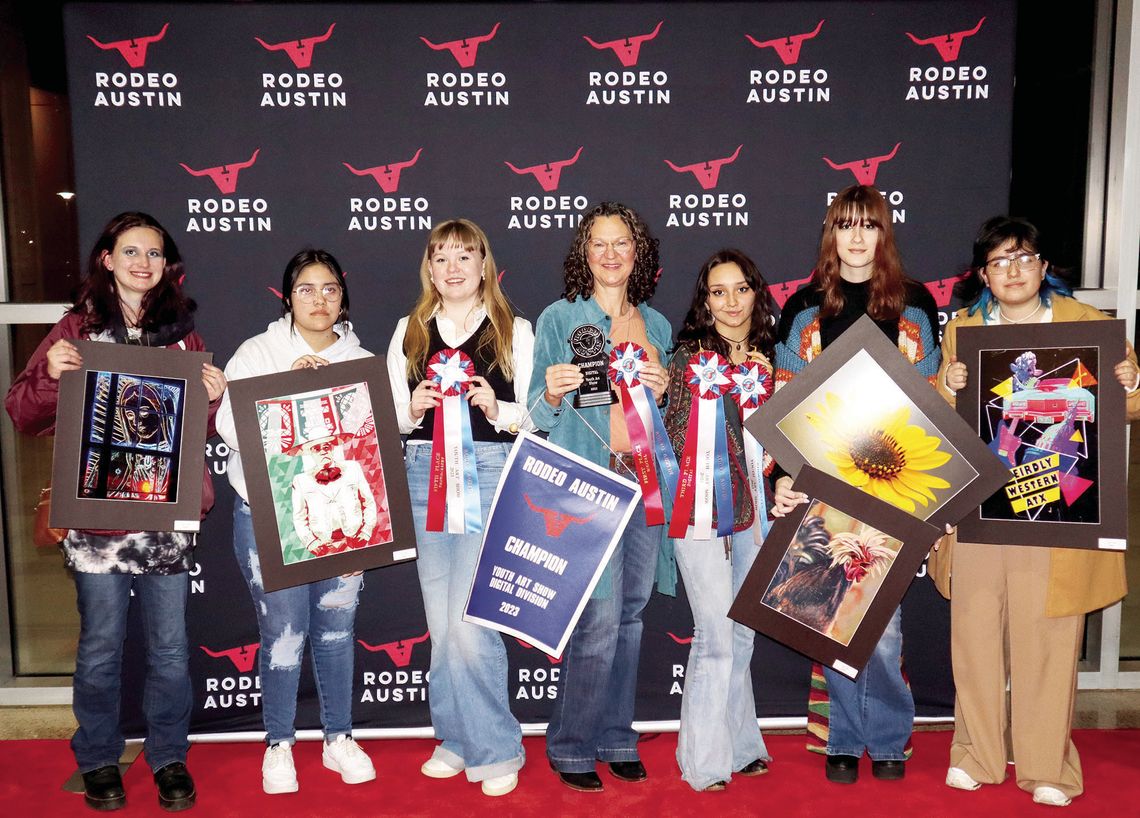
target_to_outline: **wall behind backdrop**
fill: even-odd
[[[621,200],[642,212],[661,242],[662,274],[654,303],[677,327],[688,305],[697,268],[717,248],[736,245],[756,259],[781,303],[811,274],[825,209],[834,193],[855,182],[874,184],[887,195],[908,273],[929,285],[943,311],[951,310],[950,280],[964,269],[977,225],[1008,206],[1014,27],[1013,1],[931,2],[351,5],[74,4],[65,10],[81,248],[91,246],[108,217],[127,208],[150,211],[173,233],[187,262],[186,290],[199,302],[198,326],[220,364],[280,314],[275,289],[286,261],[304,245],[329,248],[348,271],[355,327],[366,347],[380,353],[419,292],[418,268],[430,226],[454,215],[476,220],[489,234],[506,294],[531,321],[561,293],[561,263],[582,210],[603,199]],[[254,612],[232,556],[225,448],[216,439],[207,446],[219,499],[200,536],[189,616],[196,698],[194,732],[260,729]],[[369,572],[357,620],[357,727],[425,726],[429,644],[413,565]],[[655,594],[646,612],[637,719],[677,719],[692,623],[682,589],[676,599]],[[907,664],[920,715],[947,715],[952,703],[947,607],[922,575],[904,600]],[[761,636],[757,641],[754,674],[761,716],[804,715],[811,663]],[[554,694],[559,664],[509,638],[512,697],[520,720],[544,723]],[[315,688],[306,674],[297,727],[319,727]],[[141,684],[142,670],[134,656],[129,670]]]

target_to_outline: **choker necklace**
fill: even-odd
[[[1041,309],[1043,302],[1039,300],[1037,307],[1029,314],[1019,319],[1009,319],[1002,310],[999,303],[998,312],[1002,320],[1010,324],[1020,324],[1026,322],[1037,314]]]
[[[716,331],[719,337],[728,342],[735,345],[735,351],[741,351],[745,342],[749,339],[747,335],[740,339],[734,339],[724,335],[717,330],[713,330]]]

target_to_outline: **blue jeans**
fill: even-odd
[[[902,647],[901,608],[897,608],[863,672],[855,682],[829,668],[824,667],[829,697],[829,737],[826,754],[862,756],[864,748],[874,761],[905,760],[904,751],[912,731],[915,712],[913,697],[901,673],[900,659]]]
[[[417,569],[431,641],[431,659],[429,679],[429,706],[435,735],[441,742],[432,755],[455,768],[464,768],[469,781],[479,781],[519,771],[525,762],[521,728],[511,711],[507,680],[509,659],[500,633],[462,620],[481,547],[482,535],[426,531],[431,444],[408,445],[405,458],[418,548]],[[482,518],[485,523],[511,444],[475,441]]]
[[[148,765],[155,771],[173,762],[184,762],[189,748],[188,733],[193,697],[188,665],[186,622],[188,573],[165,575],[100,574],[74,573],[80,619],[80,630],[73,687],[73,710],[79,726],[70,743],[81,773],[117,763],[125,744],[119,725],[123,645],[127,628],[127,616],[132,585],[141,605],[146,651],[146,677],[142,700],[147,729],[144,749]]]
[[[561,686],[547,729],[547,756],[560,772],[593,772],[596,761],[638,761],[637,733],[632,729],[642,630],[642,614],[653,588],[662,528],[646,526],[644,505],[639,502],[610,561],[613,591],[604,597],[589,599],[567,644],[561,664]]]
[[[294,741],[297,694],[306,639],[310,642],[324,736],[330,742],[342,735],[351,736],[354,651],[354,624],[362,576],[338,577],[270,592],[264,590],[249,506],[236,494],[233,521],[234,551],[242,574],[248,584],[258,620],[260,643],[258,656],[263,720],[269,745]]]
[[[694,620],[694,634],[685,675],[677,753],[683,779],[697,792],[719,781],[729,781],[731,774],[758,759],[770,759],[759,730],[750,669],[755,631],[728,618],[728,611],[759,551],[751,529],[732,535],[731,558],[725,555],[723,537],[710,540],[674,539],[674,549]]]

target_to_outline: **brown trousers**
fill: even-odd
[[[1084,615],[1050,618],[1044,616],[1050,565],[1050,551],[1045,547],[956,543],[952,561],[951,640],[954,681],[956,686],[955,729],[950,758],[950,765],[961,768],[979,783],[1000,783],[1005,779],[1007,761],[1014,761],[1018,786],[1031,793],[1037,786],[1053,786],[1072,798],[1084,792],[1080,758],[1070,736],[1076,686],[1076,668],[1083,630]],[[1005,694],[1009,683],[1009,705]]]

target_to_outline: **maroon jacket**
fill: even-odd
[[[46,352],[59,339],[86,339],[83,329],[84,316],[69,311],[51,330],[32,354],[26,367],[12,383],[5,400],[5,407],[17,430],[25,434],[44,436],[54,434],[59,393],[59,381],[48,374]],[[201,518],[205,516],[214,504],[214,492],[207,464],[203,474]],[[183,348],[190,351],[206,351],[204,341],[198,333],[192,330],[180,342],[169,345],[169,348]],[[214,434],[214,418],[221,399],[210,403],[208,418],[208,436]],[[120,535],[128,532],[97,531],[103,535]]]

